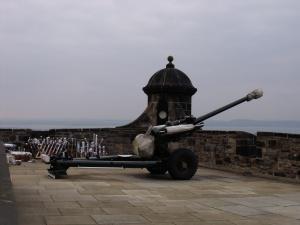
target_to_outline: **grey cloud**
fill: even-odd
[[[243,118],[264,119],[300,119],[300,106],[298,102],[300,79],[299,73],[300,45],[299,17],[300,3],[296,0],[220,1],[177,1],[173,0],[161,1],[78,1],[69,0],[59,1],[32,0],[22,1],[2,0],[0,7],[0,118],[104,118],[133,119],[141,113],[146,105],[146,96],[141,90],[152,74],[166,65],[166,57],[170,54],[174,55],[176,67],[187,73],[198,90],[193,99],[193,113],[197,115],[211,110],[236,98],[257,87],[265,88],[265,97],[258,102],[247,104],[219,116],[223,119]]]

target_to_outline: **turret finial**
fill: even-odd
[[[174,68],[175,67],[173,63],[172,62],[174,58],[172,57],[174,56],[168,56],[168,58],[167,58],[169,62],[166,66],[166,68]]]

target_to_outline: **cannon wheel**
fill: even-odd
[[[188,149],[176,149],[170,156],[168,162],[168,171],[172,178],[178,180],[188,180],[192,178],[196,172],[198,167],[198,158],[195,154],[195,153]]]
[[[166,173],[168,169],[166,165],[164,164],[159,164],[161,165],[151,166],[153,167],[149,167],[145,168],[151,173],[149,174],[156,175],[162,175]]]

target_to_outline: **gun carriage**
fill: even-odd
[[[245,102],[260,98],[264,93],[260,90],[256,89],[244,97],[213,111],[197,118],[190,116],[179,120],[166,122],[164,125],[151,126],[145,134],[140,134],[136,136],[133,142],[133,149],[134,155],[117,155],[93,157],[86,159],[80,159],[72,158],[65,153],[58,156],[53,156],[50,160],[49,176],[53,178],[58,178],[63,175],[67,175],[66,171],[70,167],[112,167],[135,168],[145,168],[152,174],[164,174],[168,171],[173,179],[183,180],[187,180],[192,178],[196,172],[198,167],[198,160],[197,156],[192,150],[182,148],[171,151],[168,147],[168,143],[176,141],[189,135],[203,127],[203,121],[204,121],[222,112]]]

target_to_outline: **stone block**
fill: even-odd
[[[80,225],[84,224],[87,225],[92,224],[96,224],[96,222],[89,216],[45,216],[46,224],[49,225]]]
[[[147,220],[143,217],[139,215],[134,215],[124,214],[122,215],[92,215],[93,219],[98,223],[96,224],[140,224],[147,223]]]

